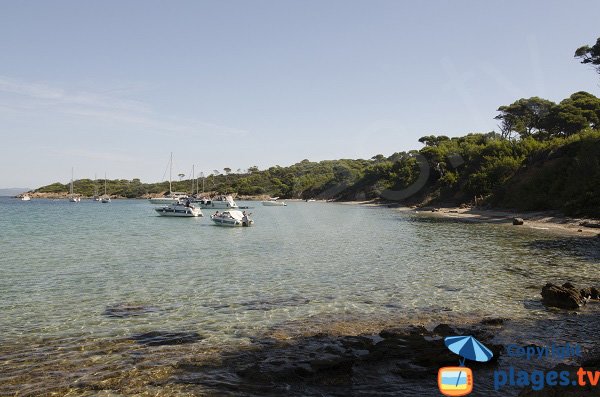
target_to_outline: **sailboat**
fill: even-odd
[[[169,194],[163,197],[153,198],[149,199],[151,204],[171,204],[179,202],[179,200],[184,199],[188,197],[186,193],[172,192],[172,177],[173,155],[171,151],[171,155],[169,165],[170,168],[169,173]]]
[[[101,199],[101,202],[104,203],[110,203],[111,201],[110,197],[111,196],[107,195],[107,181],[106,174],[105,172],[104,187],[104,194]]]
[[[73,183],[73,166],[72,169],[72,176],[70,184],[69,202],[80,202],[81,200],[82,199],[78,196],[74,194]]]
[[[100,198],[98,194],[97,179],[96,175],[95,173],[94,184],[94,193],[93,200],[96,201],[100,201]]]

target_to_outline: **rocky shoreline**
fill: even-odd
[[[397,208],[401,211],[409,211],[422,216],[429,216],[458,221],[471,222],[479,222],[502,225],[522,226],[528,228],[539,230],[547,230],[572,235],[580,235],[586,237],[593,237],[600,236],[600,220],[585,218],[571,218],[555,212],[522,212],[464,207],[423,207],[421,208]]]

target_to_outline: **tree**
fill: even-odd
[[[576,58],[580,58],[582,64],[588,64],[592,65],[597,72],[600,73],[600,38],[598,38],[595,44],[591,47],[587,45],[581,47],[576,50],[574,57]]]
[[[181,173],[179,174],[178,175],[180,182],[182,179],[185,175],[186,174]]]
[[[522,98],[508,106],[501,106],[497,109],[501,114],[494,118],[501,121],[500,127],[502,136],[509,138],[514,131],[524,138],[531,136],[535,133],[541,133],[545,132],[544,127],[551,110],[555,103],[551,101],[537,97],[532,97],[527,99]]]
[[[547,125],[546,129],[553,135],[560,135],[569,136],[580,132],[587,128],[600,129],[600,99],[586,92],[581,91],[571,95],[569,98],[563,100],[551,110],[550,115],[547,120]]]
[[[227,176],[228,175],[231,173],[232,169],[228,167],[225,167],[224,170]]]
[[[431,136],[426,136],[422,137],[418,140],[419,142],[424,144],[427,146],[438,146],[441,142],[445,141],[450,140],[450,138],[446,136],[442,135],[438,136],[430,135]]]
[[[256,166],[251,166],[253,167],[249,167],[248,170],[249,173],[254,173],[259,171],[259,168]]]

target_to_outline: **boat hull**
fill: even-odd
[[[176,203],[180,200],[178,198],[164,197],[160,198],[153,198],[149,199],[149,202],[152,204],[171,204]]]
[[[288,205],[284,202],[274,201],[262,201],[262,205],[265,206],[286,206]]]
[[[239,208],[236,203],[232,205],[226,202],[221,202],[217,201],[217,202],[204,203],[200,202],[192,202],[196,205],[203,209],[235,209]]]
[[[166,207],[156,208],[155,210],[160,216],[179,217],[195,217],[204,216],[199,208],[195,208],[180,206],[168,206]]]
[[[248,222],[232,219],[225,219],[218,217],[211,217],[212,221],[218,226],[231,227],[247,227],[253,225],[254,221],[252,219]]]

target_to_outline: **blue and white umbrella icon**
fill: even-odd
[[[465,359],[481,362],[488,362],[493,356],[493,352],[472,336],[454,336],[450,337],[445,337],[445,346],[452,352],[461,356]],[[464,366],[464,359],[460,364]]]

